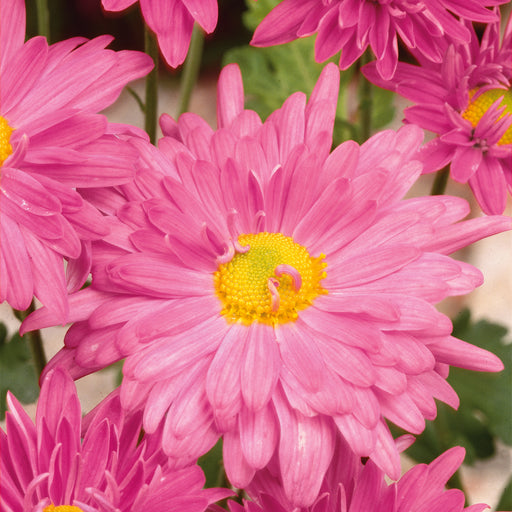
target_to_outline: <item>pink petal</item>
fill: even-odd
[[[218,9],[217,0],[181,0],[194,19],[207,33],[211,33],[216,28],[218,13]]]
[[[272,404],[268,404],[254,413],[245,407],[242,408],[239,417],[240,439],[242,451],[247,462],[250,466],[256,469],[260,469],[266,466],[272,456],[277,445],[278,437],[278,424]]]
[[[138,0],[102,0],[102,5],[105,10],[110,11],[120,11],[125,9],[136,2]]]
[[[266,405],[272,396],[280,372],[281,362],[278,346],[275,340],[272,328],[255,322],[250,328],[249,335],[241,365],[241,390],[244,402],[248,409],[252,411],[257,411]]]
[[[311,11],[320,7],[317,4],[316,0],[285,0],[277,5],[263,20],[256,29],[250,44],[254,46],[271,46],[288,42],[293,40],[297,37],[296,33],[306,15]]]
[[[334,430],[327,420],[322,416],[306,417],[291,408],[284,398],[280,397],[274,400],[281,430],[285,435],[281,435],[279,446],[279,458],[281,475],[284,489],[289,500],[296,506],[310,506],[318,495],[321,483],[332,457],[334,449]]]

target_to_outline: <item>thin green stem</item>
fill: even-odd
[[[449,175],[449,166],[444,167],[444,168],[437,172],[431,189],[430,195],[443,195],[446,189],[448,181]]]
[[[41,334],[39,330],[38,330],[28,332],[24,335],[28,340],[29,345],[36,370],[39,376],[47,363],[47,361],[44,350]],[[31,313],[36,310],[33,300],[28,309],[24,311],[14,310],[15,317],[22,322]]]
[[[156,139],[158,108],[158,74],[159,52],[157,41],[154,35],[146,25],[145,27],[145,52],[153,59],[154,65],[154,69],[146,76],[145,91],[145,129],[149,136],[151,143],[155,143]]]
[[[48,0],[36,0],[37,22],[38,31],[39,35],[46,37],[47,41],[50,42],[50,21],[48,5]]]
[[[373,90],[373,86],[364,76],[360,71],[359,102],[360,125],[359,136],[359,142],[362,143],[368,139],[371,135],[372,129]],[[363,54],[360,60],[361,67],[368,63],[372,58],[371,50],[367,49]]]
[[[190,102],[191,95],[198,78],[203,52],[204,34],[203,30],[196,24],[194,24],[189,50],[183,69],[180,85],[180,98],[178,106],[177,117],[188,110]]]

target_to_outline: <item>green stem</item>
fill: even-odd
[[[24,335],[28,340],[29,345],[36,370],[39,376],[47,363],[42,340],[41,334],[39,330],[38,330],[28,332]],[[16,318],[22,322],[31,313],[35,311],[35,306],[33,300],[28,309],[24,311],[13,310]]]
[[[50,21],[48,5],[48,0],[36,0],[37,21],[38,31],[39,35],[44,36],[47,40],[50,44]]]
[[[373,86],[364,76],[360,71],[359,103],[360,123],[359,143],[363,143],[371,136],[372,128],[373,91]],[[372,53],[368,48],[363,54],[360,60],[361,67],[368,63],[372,60]]]
[[[154,69],[146,76],[145,91],[145,129],[149,136],[151,143],[155,144],[156,140],[158,105],[158,74],[159,52],[157,41],[154,35],[146,25],[145,27],[145,52],[153,59],[154,65]]]
[[[199,73],[202,58],[204,38],[203,30],[196,24],[194,24],[189,50],[183,69],[180,86],[180,97],[177,114],[176,118],[188,110],[192,91],[197,81]]]
[[[431,189],[430,195],[443,195],[446,189],[448,181],[449,175],[449,166],[445,166],[444,168],[437,172]]]

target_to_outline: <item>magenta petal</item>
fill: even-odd
[[[242,488],[246,487],[254,477],[255,469],[250,466],[244,456],[238,432],[235,431],[226,433],[223,437],[223,460],[227,476],[230,481],[235,487]]]
[[[498,372],[503,369],[503,364],[497,356],[485,350],[453,337],[451,337],[438,343],[429,344],[429,348],[438,362],[445,362],[452,365],[477,371],[483,371]]]
[[[0,54],[0,76],[3,77],[6,64],[17,52],[22,45],[25,39],[25,7],[24,2],[16,0],[8,4],[2,1],[0,12],[0,47],[2,50]]]
[[[485,213],[489,215],[498,215],[503,213],[506,207],[507,195],[507,185],[501,163],[495,158],[490,157],[482,159],[478,169],[469,182],[470,185],[480,206]]]
[[[171,67],[176,67],[183,63],[187,54],[193,27],[194,19],[181,1],[174,1],[172,2],[142,2],[141,7],[145,19],[149,26],[156,32],[158,40],[159,46],[165,59]]]
[[[240,439],[242,451],[246,460],[250,466],[256,469],[260,469],[266,466],[272,456],[277,445],[278,437],[278,426],[272,404],[268,404],[256,412],[251,411],[244,407],[241,411],[239,417]]]
[[[245,352],[242,360],[241,373],[240,377],[241,381],[241,390],[244,401],[248,409],[252,411],[257,411],[266,405],[270,399],[272,395],[279,376],[281,364],[282,364],[277,343],[275,341],[272,328],[267,326],[256,323],[251,326]]]
[[[274,400],[281,429],[287,435],[282,435],[279,444],[279,460],[284,489],[289,499],[297,506],[310,506],[317,496],[321,483],[332,457],[334,449],[334,430],[325,418],[319,416],[308,418],[290,408],[285,399]]]
[[[247,329],[244,325],[233,324],[227,331],[217,350],[208,370],[206,381],[206,392],[215,414],[234,416],[238,411],[240,396],[240,369],[243,355],[247,342]]]
[[[24,237],[17,224],[4,214],[0,224],[0,271],[1,275],[0,284],[0,301],[6,301],[14,308],[20,310],[24,310],[28,308],[32,300],[34,292],[34,285],[30,258],[25,243]],[[9,243],[4,242],[9,239]]]
[[[102,5],[105,10],[110,11],[120,11],[125,9],[136,2],[138,0],[102,0]]]
[[[263,20],[256,29],[250,44],[254,46],[271,46],[288,42],[296,38],[296,33],[306,15],[311,11],[318,8],[316,0],[284,0],[275,7]]]
[[[309,391],[314,392],[320,389],[323,384],[325,365],[322,354],[313,338],[308,335],[304,330],[295,328],[293,324],[288,324],[274,331],[278,343],[283,364],[299,381],[304,388]]]
[[[217,0],[181,0],[197,23],[208,33],[212,33],[217,24],[218,11]]]
[[[461,183],[465,183],[476,173],[480,166],[483,157],[481,149],[473,147],[458,147],[454,154],[450,168],[450,172],[453,179]]]

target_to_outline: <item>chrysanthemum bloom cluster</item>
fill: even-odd
[[[68,330],[64,348],[47,367],[67,366],[77,378],[126,357],[120,401],[128,409],[144,408],[144,430],[150,433],[163,427],[163,449],[181,464],[194,460],[223,436],[224,464],[232,484],[243,488],[276,455],[285,492],[295,506],[309,506],[316,499],[334,451],[335,438],[340,433],[357,456],[369,456],[379,468],[396,479],[400,473],[399,453],[384,419],[416,434],[436,415],[435,397],[457,408],[458,397],[445,380],[450,365],[485,371],[499,371],[503,365],[494,355],[451,337],[452,323],[432,305],[448,296],[467,293],[483,281],[479,270],[446,256],[477,239],[511,228],[511,219],[496,216],[458,222],[470,212],[466,201],[451,197],[402,198],[423,170],[413,156],[423,140],[421,130],[413,126],[378,134],[361,146],[349,141],[330,152],[339,81],[339,69],[333,63],[325,67],[308,103],[303,93],[294,94],[263,123],[254,111],[245,110],[240,70],[232,64],[221,72],[218,94],[218,128],[215,132],[197,115],[184,114],[177,123],[167,116],[158,149],[137,141],[144,162],[134,183],[103,197],[106,209],[117,206],[117,226],[104,242],[94,243],[93,285],[71,297],[73,326]],[[54,324],[52,313],[42,308],[25,322],[23,330]]]
[[[463,491],[456,489],[446,490],[445,485],[463,461],[465,450],[460,447],[454,447],[443,454],[428,465],[420,463],[403,475],[399,481],[388,485],[381,470],[371,461],[363,465],[358,457],[351,456],[342,442],[337,446],[333,460],[326,474],[318,499],[309,507],[297,509],[288,501],[279,486],[279,476],[266,470],[258,473],[248,491],[254,501],[245,501],[243,505],[229,501],[229,512],[363,512],[481,512],[489,507],[485,504],[476,504],[465,508],[465,497]],[[208,510],[218,512],[223,509],[213,506]]]
[[[174,68],[183,63],[186,57],[190,43],[193,27],[195,22],[208,34],[214,31],[217,24],[218,14],[217,0],[140,0],[140,6],[145,22],[156,35],[161,52],[167,63]],[[106,11],[121,11],[134,4],[138,0],[102,0],[102,5]]]
[[[88,427],[82,436],[81,409],[74,383],[65,371],[58,369],[47,374],[43,382],[34,424],[14,396],[8,394],[9,411],[6,417],[6,433],[0,430],[0,491],[3,512],[134,512],[152,510],[178,510],[186,512],[202,512],[213,502],[233,493],[224,489],[202,490],[205,476],[197,465],[178,470],[172,469],[160,446],[160,439],[141,434],[141,414],[127,415],[120,408],[119,398],[115,396],[105,401],[88,421]]]
[[[510,89],[512,76],[512,22],[510,17],[500,44],[500,21],[487,25],[481,43],[471,25],[466,25],[472,36],[469,45],[446,44],[443,63],[434,64],[418,56],[420,66],[399,62],[396,74],[391,81],[382,80],[373,63],[364,68],[365,75],[379,86],[393,90],[417,104],[405,110],[405,120],[439,135],[424,146],[422,158],[426,172],[435,171],[450,163],[451,178],[462,183],[468,182],[482,210],[488,214],[503,214],[507,199],[507,189],[512,192],[512,97]]]
[[[504,0],[468,0],[463,3],[457,0],[334,0],[282,0],[265,18],[255,31],[251,44],[255,46],[267,46],[280,44],[317,33],[315,45],[315,60],[322,62],[341,51],[339,65],[341,69],[346,69],[358,59],[369,45],[377,58],[377,69],[380,75],[386,79],[392,78],[398,62],[398,36],[408,48],[415,49],[429,61],[441,63],[443,56],[442,50],[447,37],[466,44],[470,39],[470,30],[459,23],[458,18],[489,23],[496,19],[496,15],[485,7],[501,4]]]
[[[0,14],[0,302],[7,301],[13,308],[23,310],[29,306],[34,295],[65,321],[68,313],[67,287],[72,291],[78,289],[86,279],[90,270],[90,241],[104,236],[109,231],[99,213],[76,192],[75,187],[101,187],[128,182],[133,179],[135,152],[126,140],[135,129],[126,125],[114,125],[97,113],[112,103],[127,83],[146,74],[152,66],[150,58],[138,52],[115,52],[104,49],[112,38],[105,36],[89,41],[82,38],[74,38],[49,46],[43,37],[35,37],[25,43],[25,10],[23,0],[1,1]],[[69,260],[67,282],[62,261]]]

